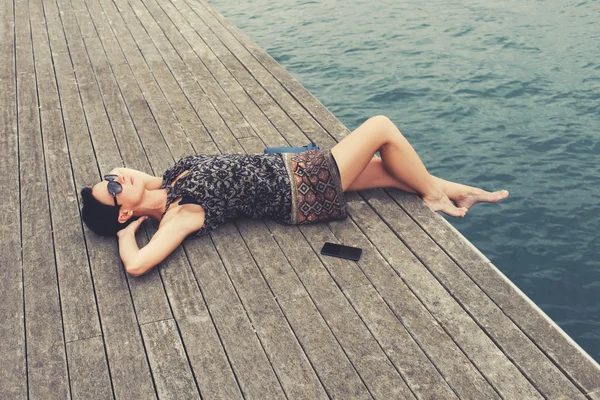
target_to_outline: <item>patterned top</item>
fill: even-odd
[[[193,202],[201,205],[205,212],[205,221],[201,229],[191,234],[187,238],[203,235],[213,230],[223,223],[241,216],[256,218],[268,217],[282,223],[290,223],[292,202],[289,176],[280,154],[227,154],[225,155],[194,155],[183,158],[164,173],[161,189],[167,189],[166,213],[173,201],[180,197],[184,198],[179,204]],[[180,177],[172,188],[171,183],[175,178],[186,170],[189,172]]]

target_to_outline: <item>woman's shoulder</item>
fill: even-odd
[[[205,221],[205,210],[200,204],[187,203],[175,207],[171,207],[164,215],[159,224],[159,229],[167,224],[179,226],[183,229],[185,229],[191,232],[201,229]]]

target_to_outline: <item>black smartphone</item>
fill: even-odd
[[[326,242],[321,250],[321,254],[336,257],[357,261],[358,261],[362,253],[362,249],[343,245]]]

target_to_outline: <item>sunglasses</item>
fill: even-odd
[[[104,180],[108,181],[107,188],[108,192],[113,196],[115,207],[118,207],[117,198],[116,200],[116,195],[122,192],[122,185],[118,182],[114,180],[119,176],[115,174],[108,174],[103,177]]]

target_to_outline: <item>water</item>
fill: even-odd
[[[598,159],[600,128],[600,3],[593,1],[552,0],[546,1],[520,0],[497,2],[478,0],[463,2],[402,2],[395,0],[302,1],[240,0],[214,0],[210,3],[262,47],[290,72],[352,131],[371,115],[384,114],[391,118],[413,145],[432,174],[492,190],[507,188],[511,194],[508,200],[500,204],[474,206],[464,220],[449,220],[479,249],[595,359],[600,362],[600,195],[600,171]]]

